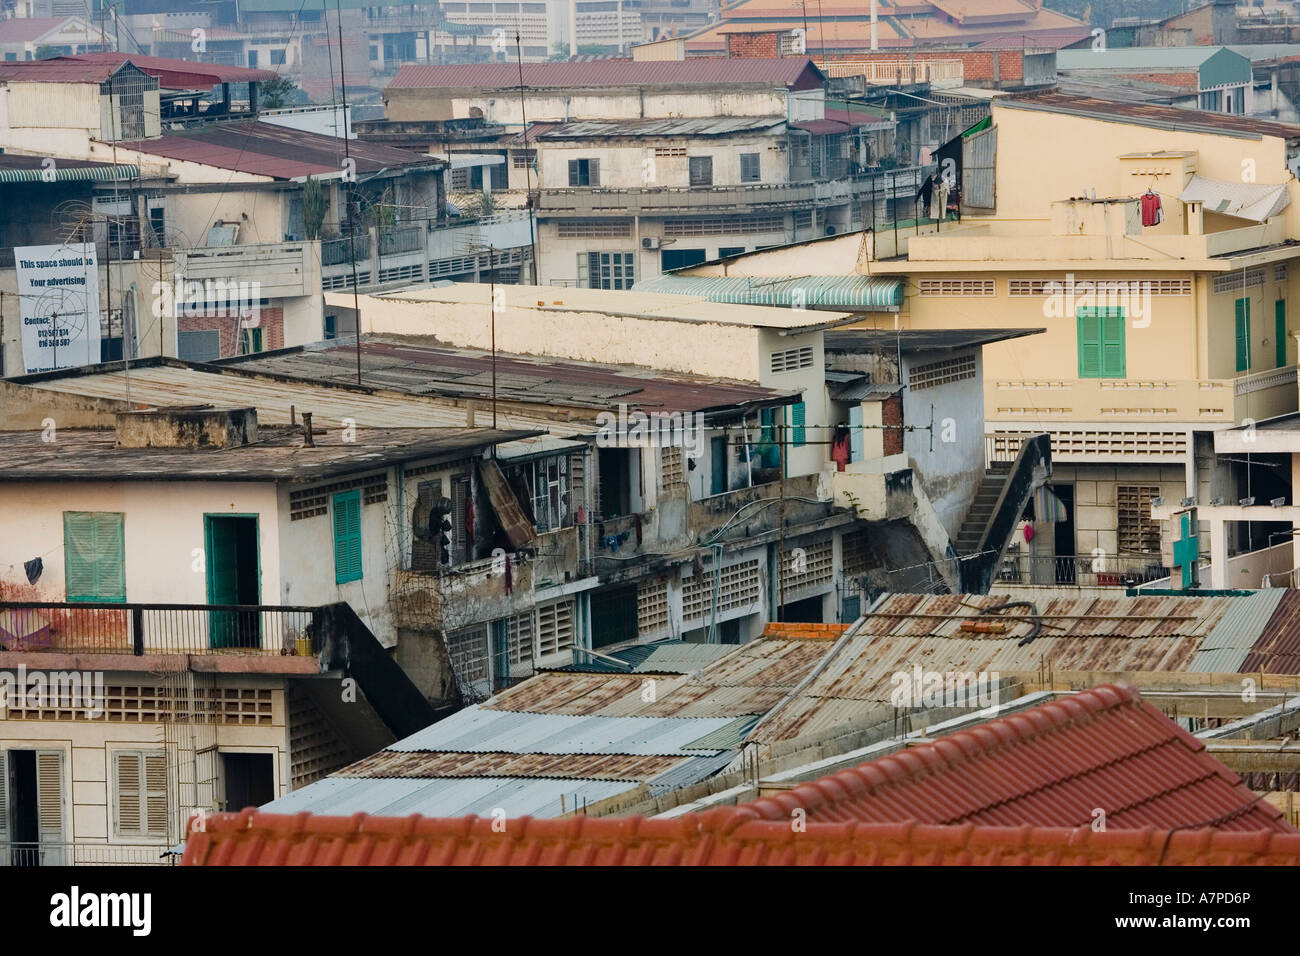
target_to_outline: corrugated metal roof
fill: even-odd
[[[742,745],[748,733],[761,717],[757,715],[746,715],[735,719],[723,727],[708,734],[695,741],[690,745],[690,749],[705,749],[736,750]]]
[[[652,646],[651,653],[633,668],[633,673],[691,673],[737,650],[736,645],[706,644],[679,642],[669,642]]]
[[[726,718],[694,719],[590,716],[562,714],[545,714],[483,709],[475,704],[390,746],[388,751],[445,751],[553,754],[608,754],[679,755],[686,745],[731,722]]]
[[[656,796],[695,784],[710,777],[726,768],[739,755],[733,750],[725,750],[714,755],[689,758],[671,769],[648,781],[651,796]]]
[[[659,776],[696,757],[689,756],[652,755],[476,753],[382,750],[331,775],[339,777],[393,778],[520,777],[576,779],[597,779],[643,781]]]
[[[1201,202],[1205,210],[1261,223],[1278,214],[1289,205],[1290,198],[1287,185],[1227,182],[1196,175],[1187,184],[1178,198],[1183,202]]]
[[[217,123],[169,132],[159,138],[119,143],[121,147],[152,155],[282,180],[340,173],[346,148],[341,138],[250,120]],[[356,174],[363,176],[391,169],[443,166],[446,162],[411,151],[353,139],[347,146],[347,153],[356,164]]]
[[[635,283],[634,291],[702,296],[712,302],[775,307],[842,310],[895,309],[902,306],[905,280],[891,277],[887,278],[855,275],[845,276],[761,277],[733,276],[690,276],[669,274]]]
[[[115,68],[129,61],[141,70],[158,78],[163,87],[171,89],[208,89],[220,83],[268,82],[278,77],[275,71],[162,57],[108,51],[54,57],[55,62],[74,62],[109,66]]]
[[[1278,589],[1283,591],[1283,595],[1273,616],[1268,622],[1241,664],[1239,673],[1261,673],[1295,675],[1300,674],[1300,591],[1292,589]]]
[[[511,63],[440,65],[403,65],[386,89],[473,89],[477,91],[518,90],[521,84],[526,88],[570,88],[574,87],[764,85],[787,87],[796,84],[807,74],[820,78],[821,74],[810,59],[803,57],[770,58],[704,58],[681,61],[640,61],[618,60],[526,63],[521,66]]]
[[[306,812],[345,815],[360,813],[454,817],[470,815],[489,815],[499,809],[509,816],[556,817],[586,803],[595,803],[636,788],[641,784],[627,781],[581,781],[526,778],[378,779],[326,777],[265,805],[267,812],[282,813]]]
[[[902,385],[874,383],[868,376],[862,376],[857,380],[841,386],[832,390],[831,398],[836,401],[847,402],[876,401],[885,399],[898,394]]]
[[[1300,139],[1300,126],[1250,117],[1153,104],[1120,102],[1115,100],[1050,92],[1045,92],[997,99],[993,107],[1035,110],[1079,116],[1100,121],[1152,126],[1157,128],[1254,138],[1272,136],[1290,140]]]
[[[1187,669],[1193,672],[1234,673],[1238,671],[1254,644],[1270,621],[1288,590],[1280,588],[1271,588],[1258,591],[1253,594],[1235,599],[1213,629],[1202,642]]]
[[[1227,48],[1220,46],[1186,46],[1182,47],[1143,47],[1095,49],[1062,49],[1057,51],[1057,70],[1096,70],[1127,69],[1131,70],[1158,69],[1197,68]]]

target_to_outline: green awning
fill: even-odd
[[[137,165],[127,164],[96,166],[59,166],[56,158],[54,166],[50,168],[8,169],[0,169],[0,184],[43,182],[104,181],[125,181],[139,178],[139,169]]]
[[[637,291],[701,296],[712,302],[737,304],[844,311],[886,311],[898,309],[903,303],[904,279],[896,277],[840,276],[773,277],[718,277],[667,274],[637,283],[634,287]]]

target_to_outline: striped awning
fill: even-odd
[[[702,296],[712,302],[736,304],[847,311],[895,311],[903,302],[904,279],[895,277],[839,276],[766,277],[724,276],[692,276],[668,274],[637,283],[633,288],[638,291]]]
[[[0,184],[43,182],[102,181],[124,181],[139,178],[139,166],[132,164],[85,166],[60,166],[55,159],[55,166],[48,168],[16,169],[0,169]]]

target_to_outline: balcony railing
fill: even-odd
[[[85,842],[62,843],[38,842],[0,842],[0,866],[25,867],[52,866],[67,866],[174,865],[179,862],[179,857],[169,852],[169,847],[161,844],[116,844]]]
[[[321,628],[312,626],[319,609],[308,607],[240,605],[216,605],[0,602],[0,646],[6,651],[66,653],[151,654],[247,654],[315,656],[322,650]]]
[[[1064,585],[1080,587],[1131,587],[1169,577],[1170,569],[1162,565],[1160,555],[1038,556],[1007,553],[997,568],[992,586],[994,593],[999,584],[1057,587]]]

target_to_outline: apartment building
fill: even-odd
[[[14,865],[154,862],[180,839],[191,815],[257,804],[303,785],[383,741],[420,729],[437,718],[435,708],[395,663],[361,615],[383,630],[358,589],[385,572],[385,514],[403,498],[395,473],[450,474],[455,462],[528,435],[516,430],[428,428],[316,432],[312,426],[262,425],[252,407],[165,409],[5,384],[7,468],[0,489],[6,532],[0,555],[0,628],[6,693],[0,703],[0,851]],[[21,426],[39,414],[57,421],[57,435]]]
[[[993,344],[985,350],[984,411],[994,459],[1039,430],[1052,434],[1052,496],[1036,500],[1031,535],[1021,547],[1025,567],[1038,567],[1038,582],[1073,583],[1095,563],[1116,579],[1167,574],[1171,539],[1151,509],[1188,498],[1203,504],[1251,499],[1289,502],[1290,481],[1284,468],[1213,458],[1211,433],[1293,412],[1297,401],[1292,291],[1295,276],[1296,182],[1292,170],[1300,143],[1300,128],[1238,116],[1049,94],[994,99],[990,125],[969,131],[939,154],[961,188],[962,220],[910,235],[881,234],[822,241],[816,255],[772,251],[685,274],[793,275],[795,260],[821,260],[827,273],[904,277],[907,288],[898,314],[872,313],[863,324],[882,329],[1046,327],[1045,334]],[[1231,528],[1227,552],[1261,548],[1263,531],[1242,523]]]
[[[386,124],[393,127],[480,118],[506,130],[495,150],[474,144],[473,153],[496,153],[504,160],[476,179],[505,205],[519,208],[532,195],[539,282],[550,285],[621,289],[669,270],[715,258],[913,216],[913,199],[923,177],[915,167],[893,168],[893,122],[877,113],[827,106],[824,78],[810,60],[792,59],[556,63],[525,66],[526,95],[520,97],[518,71],[504,66],[406,67],[385,91]]]

